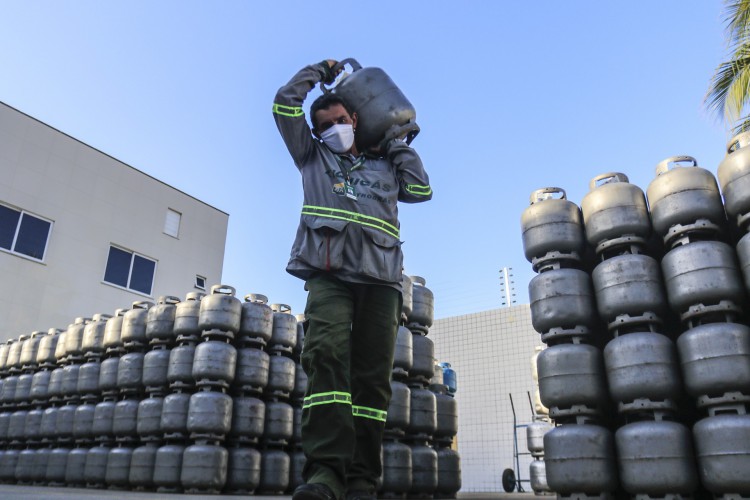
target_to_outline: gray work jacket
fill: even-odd
[[[429,200],[432,196],[429,179],[416,152],[402,141],[394,140],[389,143],[384,158],[363,154],[356,158],[337,154],[312,136],[302,108],[303,101],[312,88],[325,77],[326,71],[322,63],[305,67],[277,92],[274,102],[273,115],[281,135],[302,177],[304,197],[300,221],[287,268],[288,273],[305,280],[320,271],[329,272],[345,281],[364,283],[379,283],[400,286],[403,259],[399,229],[397,201],[415,203]],[[356,200],[347,197],[344,191],[345,173],[356,192]]]

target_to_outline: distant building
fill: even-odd
[[[533,410],[530,403],[534,401],[534,385],[530,360],[541,342],[531,323],[530,306],[526,304],[436,320],[429,332],[435,346],[435,357],[440,362],[449,362],[456,372],[459,431],[457,437],[458,450],[461,458],[462,492],[503,492],[502,476],[504,469],[515,469],[514,435],[517,436],[519,465],[517,476],[527,481],[521,484],[526,492],[531,492],[529,473],[530,458],[527,449],[525,425],[533,421]],[[516,428],[514,424],[511,397],[516,411]]]
[[[154,301],[160,295],[179,295],[204,289],[221,281],[228,215],[5,104],[0,102],[0,270],[3,285],[0,289],[0,340],[51,328],[66,328],[76,317],[104,313],[109,314],[138,300]]]

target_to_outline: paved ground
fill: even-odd
[[[217,495],[162,494],[149,492],[135,492],[76,488],[20,486],[12,485],[0,485],[0,500],[47,500],[76,498],[82,500],[92,500],[105,498],[112,499],[147,500],[174,500],[178,499],[203,500],[217,500]],[[533,498],[554,498],[549,496],[537,497],[532,493],[459,493],[458,498],[462,500],[483,500],[487,499],[516,500],[529,500]],[[257,496],[253,495],[245,498],[256,500],[286,500],[292,498],[288,496]],[[226,495],[227,498],[240,498],[242,497]]]

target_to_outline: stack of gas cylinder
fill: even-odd
[[[750,207],[750,159],[750,148],[744,148],[750,137],[744,134],[730,141],[727,156],[719,168],[720,191],[714,176],[689,156],[673,157],[660,162],[646,195],[622,173],[606,173],[594,178],[579,210],[558,188],[538,190],[521,218],[526,256],[539,273],[529,284],[532,324],[548,346],[537,359],[540,399],[557,425],[544,435],[544,457],[548,487],[562,497],[611,498],[619,493],[644,498],[739,498],[750,493],[750,439],[750,329],[746,326],[748,274],[744,283],[742,272],[750,263],[745,235]]]
[[[240,302],[231,286],[215,285],[209,294],[190,292],[184,300],[171,296],[160,297],[156,303],[139,301],[110,315],[97,314],[90,318],[76,318],[67,329],[33,333],[0,344],[0,482],[43,485],[64,485],[166,492],[276,494],[289,492],[302,483],[301,416],[307,378],[299,363],[304,338],[303,315],[294,316],[286,304],[269,304],[266,296],[251,293]],[[457,431],[456,376],[448,363],[436,368],[433,343],[426,335],[433,319],[434,299],[422,278],[405,278],[402,322],[394,362],[394,396],[387,416],[390,439],[383,445],[384,471],[381,483],[385,492],[401,496],[454,498],[461,485],[459,455],[451,446]]]
[[[427,335],[434,318],[434,297],[423,278],[416,276],[404,276],[402,283],[404,294],[401,325],[398,330],[391,383],[392,397],[388,410],[383,448],[383,472],[379,489],[381,495],[393,498],[454,498],[461,486],[459,453],[451,446],[458,429],[457,403],[455,399],[455,373],[448,364],[437,364],[434,358],[434,344]]]

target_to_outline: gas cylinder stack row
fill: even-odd
[[[595,254],[583,267],[590,268],[595,302],[586,287],[540,279],[544,272],[530,282],[532,322],[550,347],[538,356],[541,401],[559,425],[561,400],[612,401],[611,409],[603,404],[599,420],[574,427],[561,424],[544,436],[547,484],[562,497],[584,494],[591,498],[609,498],[618,491],[641,498],[690,498],[711,493],[717,498],[736,498],[750,494],[750,483],[743,471],[750,469],[750,418],[747,414],[750,391],[750,330],[747,326],[747,284],[741,279],[748,260],[740,242],[736,254],[727,242],[736,240],[726,225],[726,214],[745,238],[750,202],[750,148],[742,151],[750,136],[743,135],[729,143],[728,154],[718,171],[725,202],[723,206],[716,180],[691,157],[671,157],[660,163],[645,195],[621,173],[603,174],[593,179],[580,207],[587,247]],[[545,254],[535,253],[537,248],[572,248],[578,215],[570,202],[536,195],[522,217],[526,255],[535,267]],[[595,306],[599,324],[591,343],[603,347],[603,358],[586,363],[581,352],[573,363],[554,352],[559,346],[550,342],[548,318],[584,314],[580,302]],[[562,191],[551,187],[541,193]]]
[[[530,283],[532,325],[541,335],[541,339],[548,347],[540,352],[537,358],[538,379],[541,403],[549,409],[549,417],[559,425],[544,436],[544,459],[547,485],[561,497],[609,498],[618,485],[612,433],[609,429],[610,408],[601,347],[604,327],[597,311],[591,278],[586,270],[590,264],[589,249],[586,244],[582,215],[578,207],[567,199],[565,191],[559,188],[544,188],[532,193],[530,206],[522,216],[523,241],[526,256],[537,273]],[[612,233],[603,248],[609,249],[617,245],[622,234]]]
[[[455,498],[461,486],[459,454],[450,447],[458,429],[457,403],[453,397],[455,393],[455,373],[448,364],[444,367],[434,360],[434,344],[427,335],[434,318],[434,297],[422,277],[404,275],[402,285],[404,298],[402,320],[397,336],[391,384],[392,395],[387,414],[386,427],[383,445],[383,471],[378,494],[385,498]]]
[[[248,295],[244,304],[234,297],[234,288],[217,284],[208,295],[191,292],[183,302],[175,297],[160,297],[157,304],[136,301],[130,309],[118,309],[113,316],[97,314],[90,319],[78,318],[64,331],[35,332],[0,345],[0,482],[10,482],[140,490],[251,493],[257,490],[280,494],[288,489],[296,470],[297,477],[304,459],[294,446],[299,440],[298,418],[307,378],[296,373],[303,330],[286,305],[267,305],[265,296]]]
[[[547,482],[546,473],[546,466],[544,460],[544,437],[553,427],[546,416],[538,417],[526,427],[527,443],[527,448],[532,458],[529,469],[530,485],[535,494],[540,495],[545,495],[552,492]]]

